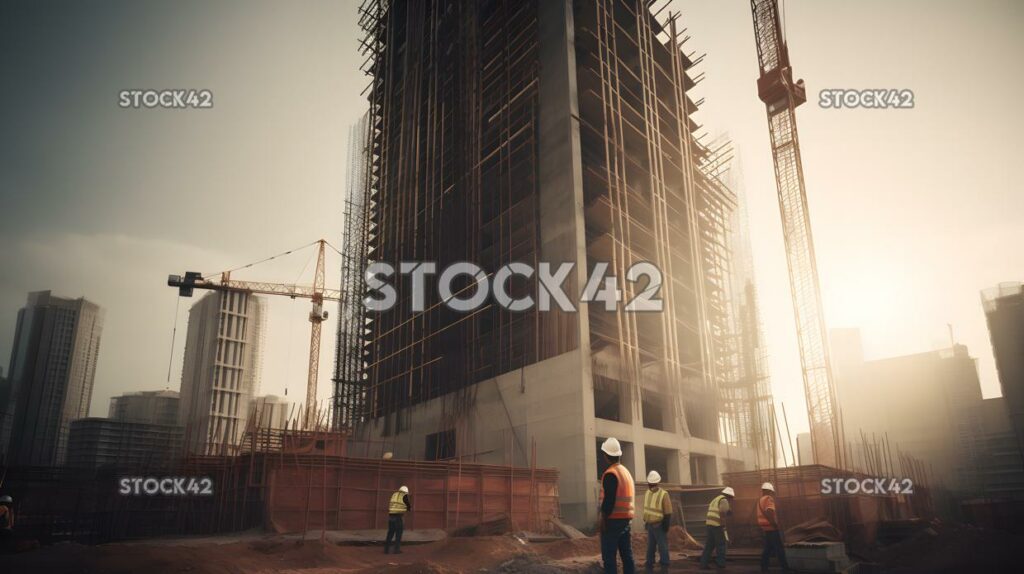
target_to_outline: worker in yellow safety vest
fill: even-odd
[[[644,496],[643,517],[648,536],[648,541],[646,557],[646,570],[653,571],[655,550],[659,550],[661,569],[668,570],[670,561],[669,556],[667,535],[670,526],[672,509],[671,502],[666,490],[660,487],[662,478],[656,470],[651,470],[647,477],[648,489]]]
[[[713,553],[715,554],[716,563],[719,568],[725,568],[728,537],[725,518],[732,515],[730,503],[736,495],[731,487],[725,487],[709,504],[705,522],[707,531],[707,535],[700,563],[701,569],[709,569],[709,563]]]
[[[393,539],[395,544],[395,554],[401,554],[400,546],[404,527],[404,523],[403,518],[405,513],[412,509],[408,493],[409,489],[403,485],[390,497],[388,511],[389,515],[388,528],[385,545],[385,554],[389,553],[391,544]]]
[[[634,502],[635,486],[632,475],[627,468],[620,463],[622,450],[618,440],[611,436],[600,447],[609,466],[602,475],[601,488],[601,499],[599,528],[602,558],[605,574],[617,574],[616,556],[621,555],[624,574],[633,574],[635,568],[631,544],[630,522],[635,517]]]

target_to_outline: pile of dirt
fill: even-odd
[[[575,539],[569,539],[537,545],[533,547],[536,552],[555,560],[577,557],[599,555],[600,553],[600,542],[597,536]]]

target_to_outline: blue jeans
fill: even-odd
[[[601,551],[605,574],[617,574],[616,553],[620,554],[623,562],[623,574],[634,574],[635,570],[634,560],[632,554],[630,520],[626,519],[606,519],[604,529],[600,537]]]
[[[701,568],[708,568],[713,551],[716,555],[716,564],[721,568],[726,567],[726,559],[727,543],[725,537],[724,526],[707,526],[707,536],[700,563]]]
[[[787,562],[782,537],[779,531],[764,531],[764,546],[761,558],[761,571],[768,571],[770,559],[773,554],[778,555],[779,563],[783,570],[788,570],[788,566]]]
[[[652,524],[647,524],[648,541],[645,566],[649,569],[653,568],[655,552],[656,548],[659,552],[661,565],[667,567],[670,562],[668,549],[667,532],[663,530],[660,522]]]

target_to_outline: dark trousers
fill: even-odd
[[[770,559],[773,554],[777,555],[781,566],[783,570],[788,570],[788,566],[781,534],[778,530],[764,532],[764,546],[761,557],[761,571],[768,571]]]
[[[715,555],[716,564],[721,568],[726,567],[726,560],[727,542],[725,536],[725,530],[723,526],[707,526],[707,536],[700,562],[701,568],[708,568],[713,552]]]
[[[623,566],[623,574],[634,574],[635,570],[634,560],[632,554],[630,520],[626,519],[607,519],[600,537],[601,551],[605,574],[617,574],[616,554],[621,555]]]
[[[385,552],[387,552],[394,538],[396,552],[400,550],[400,546],[404,527],[403,514],[390,514],[388,521],[388,528],[385,545]]]
[[[646,526],[648,537],[648,541],[645,566],[649,569],[653,568],[656,548],[659,552],[661,565],[667,567],[670,563],[668,548],[667,533],[662,527],[660,522],[653,524],[647,524]]]

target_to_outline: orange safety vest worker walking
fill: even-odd
[[[709,564],[713,554],[715,555],[716,563],[719,568],[725,568],[728,537],[724,519],[732,514],[730,502],[735,496],[734,490],[730,487],[725,487],[718,496],[714,497],[709,505],[705,522],[707,531],[707,535],[700,562],[701,569],[709,569]]]
[[[602,558],[605,574],[617,574],[616,556],[621,555],[624,574],[633,574],[635,570],[631,544],[630,522],[635,516],[634,502],[635,486],[631,473],[620,462],[622,451],[618,440],[613,437],[604,441],[601,449],[609,466],[602,476],[601,487],[601,501],[599,525]]]
[[[761,572],[767,572],[769,565],[770,559],[773,554],[777,555],[781,566],[784,571],[788,571],[788,566],[782,536],[777,518],[776,505],[774,497],[775,491],[774,487],[770,482],[762,483],[762,494],[757,505],[757,521],[764,534],[764,545],[761,557]]]

